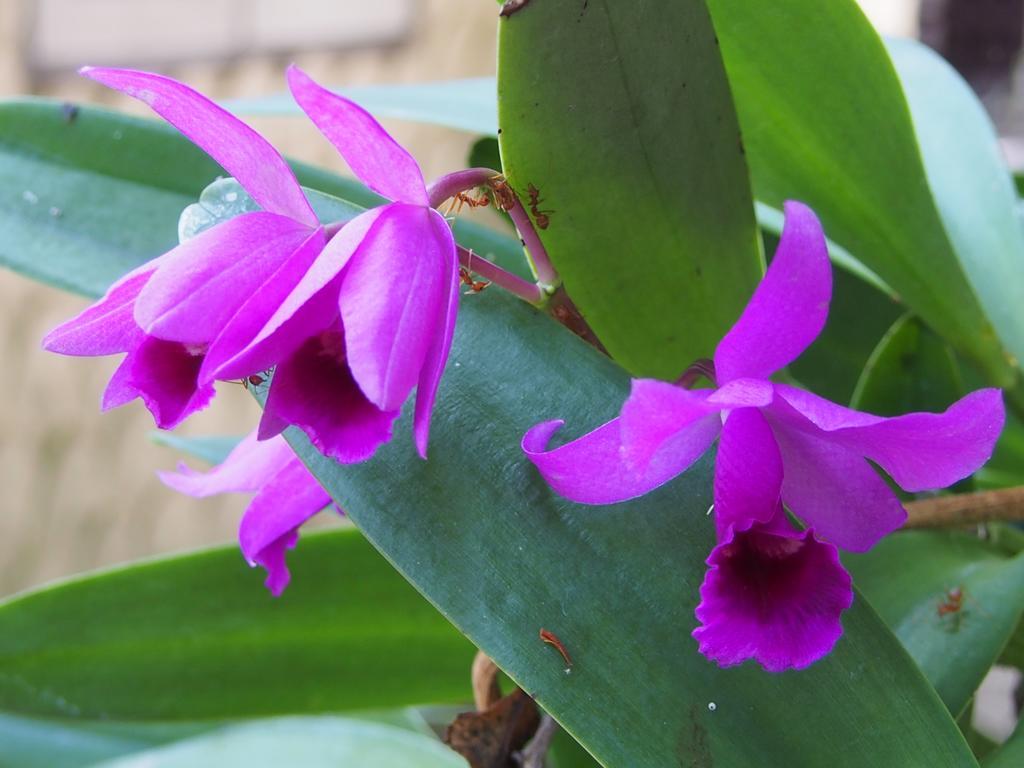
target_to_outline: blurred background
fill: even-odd
[[[107,105],[147,115],[137,103],[74,75],[75,69],[85,63],[153,68],[182,80],[215,98],[259,96],[283,92],[283,67],[294,60],[324,84],[339,86],[379,83],[405,83],[494,75],[497,8],[491,0],[155,0],[0,0],[0,98],[29,93]],[[86,302],[0,269],[0,359],[7,361],[0,399],[0,597],[63,575],[146,556],[232,540],[245,498],[224,497],[200,501],[176,495],[159,483],[154,472],[174,466],[176,454],[149,441],[153,421],[138,402],[101,416],[97,404],[116,360],[64,358],[41,352],[38,342],[49,329],[79,311]],[[861,0],[863,7],[883,34],[918,36],[947,56],[976,87],[1004,135],[1008,155],[1017,166],[1024,155],[1015,136],[1024,133],[1024,102],[1013,94],[1024,23],[1024,0]],[[433,127],[385,120],[386,127],[417,157],[428,178],[464,165],[473,136]],[[287,155],[342,171],[340,159],[306,120],[267,116],[250,122]],[[256,406],[240,386],[223,385],[214,406],[185,425],[184,434],[241,434],[257,421]]]

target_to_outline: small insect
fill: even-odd
[[[941,601],[937,604],[937,614],[940,618],[951,614],[955,614],[962,610],[963,605],[964,595],[962,587],[957,586],[948,590]]]
[[[465,295],[480,293],[490,285],[492,281],[477,281],[473,279],[472,274],[466,267],[459,267],[460,282],[468,287]]]
[[[495,199],[495,204],[501,211],[508,211],[515,207],[517,201],[516,200],[515,194],[502,175],[498,174],[490,179],[489,185],[493,192]]]
[[[946,628],[948,632],[957,632],[960,628],[961,624],[971,612],[965,603],[971,602],[962,586],[956,586],[948,590],[936,605],[936,614],[939,620]]]
[[[550,222],[550,216],[556,211],[550,210],[543,210],[539,208],[540,203],[543,202],[540,196],[540,190],[530,183],[527,190],[529,195],[530,210],[539,229],[547,229]]]
[[[69,124],[75,122],[79,112],[79,107],[71,102],[64,102],[61,108],[64,121]]]
[[[527,5],[531,0],[506,0],[502,6],[499,15],[501,17],[508,17],[519,11]]]
[[[541,627],[539,636],[542,641],[555,647],[561,655],[565,661],[567,666],[567,671],[572,668],[573,663],[565,647],[559,638],[553,633]]]

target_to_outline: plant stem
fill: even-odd
[[[427,193],[430,206],[436,208],[444,202],[462,192],[484,186],[489,186],[492,179],[501,176],[500,172],[487,168],[480,167],[462,170],[442,176],[436,180],[427,187]]]
[[[546,756],[553,738],[558,729],[558,723],[548,714],[544,714],[540,724],[531,740],[514,758],[522,768],[544,768],[546,761]]]
[[[542,290],[546,293],[552,293],[561,283],[560,277],[550,261],[533,223],[518,197],[499,172],[489,168],[472,168],[455,172],[441,177],[428,186],[427,192],[430,205],[435,208],[448,199],[462,192],[479,187],[487,187],[495,191],[499,207],[508,214],[520,235],[532,271]]]
[[[514,295],[535,306],[542,306],[548,298],[546,293],[539,285],[523,279],[465,248],[458,245],[458,257],[461,266],[501,287]]]
[[[906,506],[908,518],[904,528],[929,528],[969,526],[987,522],[1024,520],[1024,487],[1016,487],[911,501]]]

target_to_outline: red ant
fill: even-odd
[[[470,288],[465,294],[476,293],[480,293],[490,285],[491,281],[475,281],[469,269],[460,266],[459,269],[460,282]]]
[[[962,585],[948,589],[936,606],[936,613],[940,621],[946,625],[948,632],[955,632],[959,630],[961,623],[967,616],[969,612],[966,608],[965,603],[968,598]],[[986,613],[979,608],[982,614]]]
[[[539,229],[547,229],[550,222],[549,216],[556,211],[550,210],[542,210],[538,208],[542,200],[540,197],[540,191],[531,182],[528,187],[530,210]]]
[[[460,213],[464,205],[468,205],[472,208],[485,207],[490,204],[490,199],[485,193],[478,197],[471,197],[466,191],[456,193],[453,197],[452,201],[448,208],[447,213],[450,214],[454,208],[456,213]]]
[[[493,192],[495,199],[495,205],[503,211],[510,211],[516,204],[516,198],[514,192],[504,179],[503,175],[499,174],[490,179],[489,185]]]
[[[941,618],[959,612],[963,606],[964,593],[961,586],[949,589],[937,606],[937,615]]]
[[[266,378],[269,374],[269,370],[263,372],[263,375],[255,374],[250,375],[243,379],[233,382],[239,384],[248,390],[250,386],[257,387],[263,384],[266,380]]]

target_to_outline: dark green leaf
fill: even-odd
[[[242,717],[273,714],[351,710],[465,700],[472,647],[423,601],[355,531],[305,536],[290,560],[294,581],[282,598],[273,599],[261,585],[262,572],[249,570],[235,547],[124,568],[54,586],[0,603],[0,711],[67,718],[157,720]]]
[[[197,199],[205,187],[225,172],[202,152],[170,128],[155,121],[129,117],[98,108],[80,107],[72,120],[59,102],[37,99],[22,99],[0,103],[0,230],[5,234],[0,245],[0,263],[41,281],[90,296],[100,296],[118,276],[177,245],[178,214]],[[518,241],[467,221],[458,221],[455,230],[461,243],[483,255],[491,255],[504,264],[519,266],[524,261]],[[362,206],[374,205],[381,199],[357,183],[295,162],[296,175],[302,183]]]
[[[397,425],[397,438],[367,464],[341,467],[313,451],[300,433],[289,434],[301,455],[365,533],[414,584],[606,765],[636,768],[713,763],[718,766],[787,764],[796,753],[806,765],[901,765],[924,759],[942,765],[970,765],[971,757],[957,729],[929,687],[864,602],[858,600],[843,622],[847,633],[832,655],[805,672],[771,676],[752,666],[722,671],[699,655],[689,633],[714,527],[705,513],[711,500],[709,456],[676,482],[635,502],[607,507],[579,507],[557,497],[543,483],[517,447],[524,430],[542,418],[565,417],[572,435],[593,427],[616,412],[629,382],[621,370],[540,314],[500,294],[491,292],[462,305],[455,344],[435,412],[429,462],[418,459],[409,440],[409,414]],[[574,659],[572,672],[537,635],[541,627],[557,633]],[[509,375],[508,360],[516,360],[516,373]]]
[[[931,193],[907,104],[885,47],[853,0],[783,0],[754,7],[740,0],[709,0],[746,147],[756,197],[777,208],[789,197],[805,201],[821,216],[827,234],[893,288],[907,305],[966,356],[983,368],[993,383],[1012,387],[1019,377],[1009,363],[963,271]]]
[[[1011,636],[1024,608],[1024,555],[1010,557],[979,539],[961,533],[911,531],[888,537],[867,554],[845,556],[844,561],[865,596],[895,632],[953,713],[961,712]],[[949,610],[956,605],[956,595],[950,590],[960,590],[962,597],[959,610]]]
[[[710,19],[701,0],[636,4],[597,0],[587,3],[532,3],[499,22],[499,108],[501,153],[507,178],[528,206],[531,188],[537,191],[539,211],[549,211],[550,226],[539,233],[572,298],[613,357],[633,373],[674,379],[695,359],[709,356],[747,302],[762,272],[752,202],[736,117]]]

